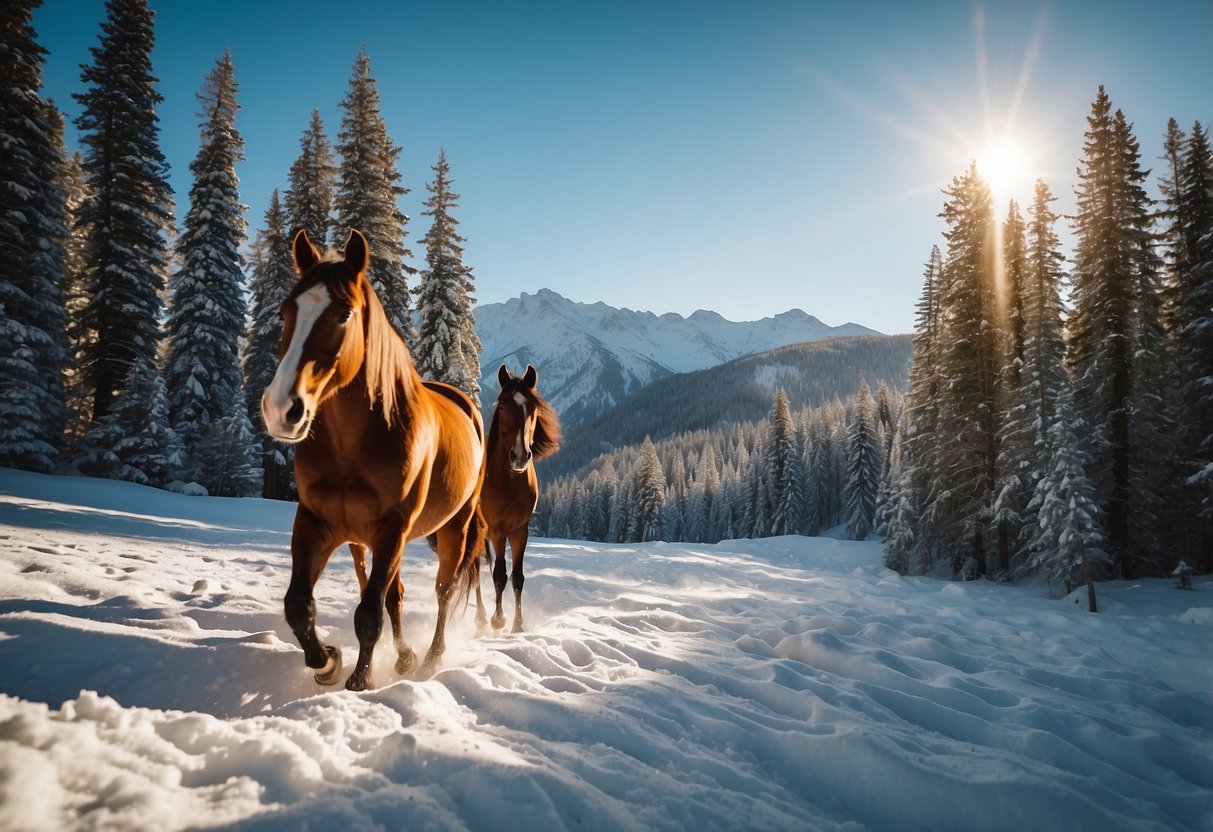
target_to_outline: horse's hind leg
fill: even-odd
[[[284,600],[285,618],[304,651],[306,665],[316,670],[315,676],[317,683],[329,685],[336,683],[341,667],[341,654],[338,649],[322,643],[315,630],[315,603],[313,589],[328,559],[338,542],[329,539],[321,523],[306,509],[299,507],[296,513],[291,541],[292,561],[291,579]]]
[[[433,640],[426,656],[425,663],[427,668],[434,669],[438,667],[445,649],[445,628],[450,603],[456,588],[456,579],[464,558],[469,526],[473,518],[472,506],[470,502],[448,522],[438,533],[438,568],[435,586],[438,604],[437,618]],[[463,564],[464,569],[469,569],[471,565]]]
[[[515,614],[512,629],[513,633],[523,632],[522,592],[525,579],[523,568],[524,555],[529,536],[529,528],[525,526],[511,534],[509,538],[512,558],[511,583],[513,587],[515,600]]]
[[[404,640],[402,626],[403,586],[402,579],[398,573],[395,581],[390,582],[386,598],[386,607],[393,634],[393,639],[397,654],[395,669],[398,674],[403,675],[408,673],[416,666],[417,656]]]

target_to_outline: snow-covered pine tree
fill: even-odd
[[[253,429],[243,391],[238,394],[231,412],[213,421],[199,445],[200,451],[207,459],[202,484],[212,496],[246,497],[258,496],[262,493],[263,481],[261,439]]]
[[[61,116],[40,96],[45,49],[39,45],[31,22],[33,10],[41,3],[31,0],[13,0],[0,11],[0,126],[0,285],[0,425],[0,464],[47,473],[54,470],[67,416],[61,376],[68,361],[65,302],[62,292],[65,194],[59,182],[62,165]]]
[[[289,170],[288,189],[283,198],[287,220],[285,226],[291,240],[300,228],[306,230],[310,239],[323,251],[330,246],[340,246],[344,241],[339,236],[332,217],[336,174],[336,168],[319,109],[313,109],[309,126],[300,139],[300,154]]]
[[[892,541],[893,530],[886,535],[886,546],[894,545],[903,548],[908,570],[930,571],[941,554],[941,534],[936,517],[929,509],[943,483],[936,477],[937,449],[941,441],[938,431],[940,394],[943,387],[941,360],[943,352],[943,318],[941,304],[944,277],[942,255],[938,246],[932,246],[923,276],[923,286],[916,307],[916,317],[907,398],[901,464],[903,469],[893,499],[914,508],[912,525],[902,529],[913,532],[913,540]]]
[[[632,481],[632,501],[634,510],[630,519],[631,540],[635,542],[658,540],[662,533],[660,522],[661,510],[666,498],[666,479],[652,439],[646,436],[640,451],[640,457],[633,470]]]
[[[1193,527],[1186,548],[1188,558],[1206,572],[1213,571],[1213,153],[1207,132],[1198,120],[1186,138],[1174,119],[1170,119],[1165,144],[1169,175],[1161,184],[1169,224],[1164,234],[1168,253],[1167,308],[1166,320],[1177,358],[1181,396],[1180,400],[1179,435],[1182,475],[1188,484],[1186,527]]]
[[[92,411],[90,389],[81,370],[87,350],[85,329],[81,326],[82,312],[88,300],[85,290],[84,268],[87,237],[82,227],[78,228],[77,217],[88,195],[82,156],[78,151],[65,158],[60,180],[65,191],[65,223],[69,232],[64,248],[64,276],[63,287],[67,316],[67,331],[70,357],[64,379],[64,392],[68,415],[65,437],[65,454],[69,459],[74,456],[89,426]]]
[[[771,512],[768,530],[770,535],[791,535],[801,532],[804,509],[804,472],[802,462],[803,456],[787,395],[781,387],[775,391],[765,439],[765,462]]]
[[[821,489],[823,476],[820,468],[823,457],[821,450],[821,424],[816,412],[806,412],[803,422],[804,426],[803,455],[802,463],[805,473],[803,528],[805,534],[811,536],[819,534],[822,528],[822,504]]]
[[[940,297],[942,318],[941,388],[935,472],[942,488],[933,503],[941,521],[943,538],[955,575],[969,579],[985,576],[990,548],[987,538],[994,494],[998,432],[997,386],[1003,363],[1001,347],[1004,342],[995,285],[995,261],[1000,255],[995,246],[995,226],[988,187],[972,163],[965,174],[952,181],[942,215],[947,223],[948,254],[944,267],[944,286]]]
[[[427,186],[430,194],[422,214],[432,218],[431,227],[421,241],[425,245],[427,268],[422,272],[416,292],[420,324],[414,358],[418,372],[425,378],[449,383],[467,393],[479,409],[480,342],[475,332],[474,303],[474,280],[471,269],[462,262],[464,238],[457,232],[458,222],[452,212],[458,205],[459,195],[453,192],[445,150],[440,148],[437,163],[432,167],[436,177]]]
[[[85,353],[81,367],[92,396],[92,420],[105,416],[130,371],[139,361],[155,362],[160,337],[160,321],[168,264],[168,239],[173,231],[172,191],[167,179],[168,166],[159,147],[158,106],[162,100],[151,72],[150,57],[154,43],[153,15],[145,0],[107,0],[100,44],[90,49],[94,61],[81,69],[85,92],[73,95],[84,109],[76,121],[83,147],[89,194],[77,217],[77,233],[83,232],[88,240],[84,265],[85,291],[89,300],[81,313]]]
[[[214,425],[232,415],[237,401],[241,401],[242,381],[239,352],[245,329],[246,304],[240,248],[247,236],[235,167],[243,158],[243,139],[235,127],[237,86],[230,51],[217,61],[199,93],[200,149],[189,167],[194,177],[184,229],[176,244],[180,269],[170,277],[167,327],[167,355],[164,374],[173,426],[185,449],[184,479],[205,483],[222,477],[207,470],[210,464],[230,464],[207,455],[201,446]]]
[[[861,380],[857,393],[854,416],[849,431],[846,460],[847,478],[844,493],[847,512],[847,538],[854,540],[863,540],[873,531],[876,498],[881,476],[881,451],[876,430],[878,418],[872,396],[866,380]]]
[[[1102,85],[1088,117],[1076,194],[1077,210],[1074,223],[1076,246],[1071,316],[1067,318],[1069,363],[1073,370],[1076,406],[1094,438],[1092,479],[1098,504],[1107,526],[1106,542],[1118,576],[1130,578],[1156,570],[1152,564],[1153,532],[1157,531],[1157,477],[1151,469],[1158,461],[1145,458],[1160,447],[1143,433],[1161,423],[1160,403],[1151,393],[1167,385],[1157,336],[1160,326],[1156,293],[1157,258],[1153,250],[1152,218],[1138,146],[1122,113],[1114,112]],[[1151,378],[1144,371],[1164,373]]]
[[[1064,365],[1065,345],[1062,333],[1063,308],[1060,297],[1064,260],[1054,228],[1057,217],[1050,206],[1056,199],[1043,181],[1038,180],[1028,222],[1023,294],[1024,344],[1018,382],[1012,390],[1001,430],[999,466],[999,492],[995,507],[996,515],[1009,514],[1016,517],[1020,533],[1015,536],[1010,566],[1013,572],[1021,572],[1024,566],[1025,544],[1036,527],[1035,506],[1029,507],[1039,479],[1055,465],[1050,455],[1049,427],[1056,421],[1056,403],[1062,395],[1068,395],[1070,381]]]
[[[265,226],[258,234],[253,250],[253,261],[249,288],[251,303],[249,329],[244,345],[243,368],[251,421],[255,425],[261,425],[259,403],[263,392],[269,385],[276,371],[282,335],[282,325],[279,309],[295,283],[291,251],[292,240],[277,189],[272,194],[265,216]],[[273,441],[263,430],[258,430],[261,440],[261,465],[264,477],[261,496],[274,499],[289,499],[294,495],[293,472],[293,447]]]
[[[182,459],[182,445],[169,421],[166,389],[161,375],[152,362],[141,359],[128,374],[126,383],[107,414],[94,422],[85,439],[86,454],[81,461],[81,470],[93,476],[130,481],[138,484],[163,487],[177,479]]]
[[[396,203],[409,190],[398,184],[401,178],[396,161],[403,148],[392,142],[381,114],[379,94],[367,53],[363,48],[356,60],[348,94],[340,105],[344,112],[337,150],[341,157],[334,204],[339,235],[357,228],[369,241],[371,260],[368,274],[389,319],[412,350],[416,343],[416,333],[411,314],[407,277],[413,270],[405,261],[413,255],[405,245],[407,217]]]
[[[1069,389],[1063,385],[1054,403],[1054,417],[1047,431],[1045,457],[1049,464],[1037,482],[1029,507],[1036,521],[1028,530],[1026,569],[1042,577],[1049,583],[1061,584],[1067,593],[1083,581],[1080,546],[1085,546],[1088,560],[1097,575],[1107,568],[1108,558],[1099,546],[1102,540],[1098,518],[1098,507],[1092,498],[1092,485],[1086,474],[1091,462],[1081,440],[1085,426],[1075,410]]]
[[[905,463],[907,458],[904,452],[904,440],[907,411],[903,408],[894,432],[894,444],[886,479],[889,483],[887,501],[884,508],[883,527],[885,556],[884,561],[887,567],[901,574],[910,574],[916,546],[915,529],[918,511],[910,469]]]
[[[1010,572],[1012,556],[1022,527],[1022,512],[1031,494],[1028,474],[1030,461],[1024,457],[1031,450],[1032,434],[1008,426],[1009,413],[1016,404],[1024,368],[1028,294],[1028,248],[1025,225],[1016,202],[1012,200],[1002,230],[1002,269],[1003,273],[1001,301],[1006,310],[1003,349],[1004,363],[997,396],[997,407],[1002,416],[999,428],[995,490],[992,512],[992,530],[997,546],[995,562],[997,574],[1005,576]]]

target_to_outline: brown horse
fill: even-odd
[[[556,412],[536,391],[537,371],[529,364],[521,377],[512,376],[504,363],[497,372],[501,391],[495,403],[488,436],[486,477],[481,499],[481,510],[495,557],[493,576],[496,594],[496,606],[492,621],[493,628],[501,629],[505,622],[502,606],[502,596],[506,584],[505,545],[508,538],[512,556],[511,580],[515,598],[514,633],[523,629],[521,596],[524,582],[523,559],[529,534],[529,522],[537,502],[538,484],[533,462],[558,450],[561,440],[561,430]],[[477,586],[477,605],[482,609],[479,591]]]
[[[315,629],[314,587],[335,547],[349,541],[359,568],[369,547],[374,559],[353,618],[360,654],[345,687],[354,690],[367,689],[373,651],[381,633],[385,607],[390,618],[397,653],[396,672],[405,674],[416,665],[416,655],[403,640],[401,618],[403,599],[400,563],[406,541],[436,535],[438,617],[425,665],[436,668],[445,647],[444,633],[448,610],[459,577],[468,591],[479,579],[479,549],[483,526],[476,518],[485,462],[483,422],[467,396],[451,386],[420,380],[404,342],[392,326],[365,273],[369,260],[367,241],[358,231],[351,231],[342,259],[321,259],[303,230],[294,239],[294,262],[300,279],[282,306],[283,338],[278,370],[262,398],[263,419],[271,437],[294,444],[299,503],[292,532],[292,572],[284,603],[286,618],[320,684],[335,684],[341,669],[341,651],[320,641]]]

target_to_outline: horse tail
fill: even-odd
[[[456,573],[457,592],[456,603],[466,609],[470,601],[470,594],[478,587],[480,580],[480,554],[488,548],[488,527],[478,506],[469,525],[462,559]]]

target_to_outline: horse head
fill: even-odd
[[[511,468],[518,473],[524,472],[533,459],[533,445],[540,405],[540,401],[536,393],[537,371],[529,363],[522,377],[514,377],[504,363],[497,374],[501,390],[497,400],[494,418],[498,441],[508,448]]]
[[[277,373],[262,395],[262,415],[269,435],[292,444],[305,439],[321,404],[356,377],[363,364],[366,350],[366,323],[370,286],[364,275],[370,259],[367,241],[357,230],[351,230],[341,259],[322,259],[303,229],[294,238],[293,253],[299,280],[280,308],[283,330]]]

